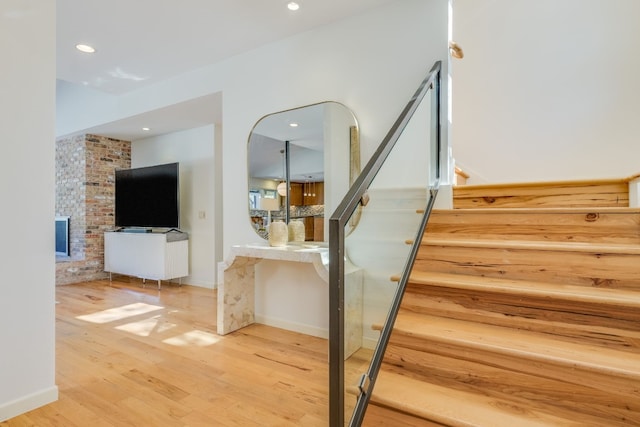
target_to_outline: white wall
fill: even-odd
[[[253,126],[263,115],[329,100],[342,103],[354,112],[360,126],[363,164],[367,161],[436,59],[444,60],[446,73],[447,46],[446,0],[397,0],[369,13],[319,28],[224,61],[118,97],[117,109],[106,114],[102,109],[90,118],[83,116],[73,125],[66,118],[74,113],[71,102],[59,107],[58,112],[64,115],[58,122],[66,124],[60,132],[70,133],[116,119],[126,117],[212,93],[223,92],[223,114],[222,143],[223,165],[222,178],[225,183],[223,196],[224,246],[226,254],[230,246],[256,240],[246,216],[246,141]],[[91,104],[83,104],[82,109],[92,110]]]
[[[210,233],[209,237],[227,255],[232,245],[254,242],[258,239],[247,218],[247,139],[255,123],[267,114],[326,101],[335,101],[343,104],[354,112],[359,124],[363,167],[369,159],[436,60],[444,60],[443,74],[447,75],[447,0],[397,0],[371,12],[313,30],[152,86],[120,96],[115,110],[89,117],[85,115],[73,125],[67,120],[59,120],[65,125],[59,132],[70,133],[103,123],[101,116],[107,121],[130,116],[208,94],[222,92],[223,122],[221,129],[221,145],[216,145],[216,175],[214,186],[223,186],[224,190],[209,193],[217,195],[215,209],[222,212],[215,218],[224,235]],[[308,275],[307,266],[290,263],[286,275],[270,275],[258,270],[259,286],[268,291],[271,284],[290,287],[289,298],[281,301],[283,307],[296,305],[295,292]],[[57,111],[66,116],[73,113],[73,103],[67,103]],[[212,254],[196,254],[192,250],[192,256],[200,256],[213,262]],[[81,107],[91,111],[91,105],[85,104]]]
[[[240,71],[224,91],[224,110],[225,182],[239,178],[237,170],[246,168],[246,144],[241,144],[255,121],[267,113],[326,100],[338,101],[351,109],[357,118],[361,135],[363,166],[368,160],[436,60],[443,59],[446,76],[447,40],[447,1],[401,0],[369,14],[332,25],[236,58],[233,63]],[[300,289],[310,289],[308,295],[318,291],[316,305],[308,307],[322,308],[324,303],[314,274],[309,274],[309,266],[289,263],[278,270],[270,263],[256,265],[257,297],[256,310],[264,304],[263,311],[283,322],[293,323],[292,313],[298,304],[308,304],[308,300],[299,297]],[[232,245],[254,241],[255,237],[244,216],[238,214],[237,206],[244,206],[245,192],[224,191],[225,251]],[[274,306],[265,294],[272,289],[281,296],[278,307]],[[254,64],[263,64],[261,72],[257,73]],[[365,291],[376,291],[375,287],[365,285]],[[239,189],[246,189],[246,181],[240,184]]]
[[[132,167],[141,167],[174,162],[179,162],[180,176],[180,229],[189,233],[189,249],[190,255],[189,276],[182,280],[188,284],[213,288],[216,280],[215,249],[214,242],[217,236],[215,228],[215,200],[216,196],[214,184],[215,158],[214,154],[215,138],[215,127],[212,125],[169,134],[133,141],[131,151]]]
[[[367,161],[436,59],[446,59],[446,1],[402,0],[383,7],[371,13],[331,25],[235,58],[221,67],[233,67],[236,73],[224,72],[235,76],[226,83],[224,99],[224,112],[225,182],[234,182],[238,189],[246,189],[246,144],[242,143],[256,120],[268,113],[327,100],[343,103],[355,113],[360,128],[363,160]],[[230,184],[224,191],[225,252],[231,244],[239,244],[254,240],[253,231],[238,209],[244,207],[245,191],[228,191]],[[255,64],[261,64],[260,70],[256,69]]]
[[[55,383],[55,294],[54,216],[55,170],[54,134],[55,122],[55,1],[7,0],[0,2],[0,57],[3,57],[0,85],[0,140],[4,143],[5,155],[0,157],[0,196],[2,200],[0,218],[4,243],[0,248],[0,269],[3,275],[0,296],[0,421],[17,415],[58,399]]]
[[[118,100],[117,96],[98,91],[84,86],[80,86],[61,80],[56,80],[56,136],[61,136],[81,130],[86,127],[78,127],[85,123],[93,123],[97,120],[100,124],[116,120],[120,118],[118,105]],[[82,106],[90,106],[90,108],[82,108]]]
[[[319,277],[313,264],[284,261],[264,260],[256,265],[255,310],[256,321],[267,325],[296,331],[328,339],[329,308],[328,285]]]
[[[454,0],[454,38],[465,50],[464,60],[453,60],[453,107],[452,146],[456,163],[472,175],[469,183],[534,181],[597,178],[622,178],[640,172],[640,119],[640,79],[640,25],[640,1],[634,0]]]
[[[325,105],[324,114],[323,138],[324,142],[324,157],[323,161],[324,169],[324,235],[323,240],[329,242],[329,219],[344,197],[350,186],[351,164],[351,139],[350,126],[358,126],[351,112],[346,112],[343,105],[333,103]]]
[[[371,184],[371,188],[401,189],[411,187],[416,187],[421,183],[426,190],[430,184],[429,179],[431,168],[430,142],[435,144],[435,141],[431,141],[431,117],[432,111],[431,106],[433,91],[429,91],[416,109],[412,118],[406,125],[402,133],[399,137],[393,150],[388,157],[375,179]],[[412,161],[407,163],[407,158]]]

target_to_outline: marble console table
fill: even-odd
[[[318,276],[328,285],[328,264],[329,252],[326,246],[315,244],[290,244],[284,247],[270,247],[267,242],[232,246],[229,258],[225,261],[218,263],[217,333],[224,335],[249,325],[255,322],[255,265],[263,260],[288,261],[312,264]],[[362,346],[362,336],[363,286],[362,271],[349,265],[345,265],[345,352],[347,357]]]

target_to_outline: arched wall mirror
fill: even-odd
[[[328,240],[328,230],[325,217],[332,213],[360,172],[360,150],[358,124],[354,115],[346,106],[336,102],[325,102],[267,115],[257,122],[251,132],[248,141],[249,214],[252,226],[260,237],[267,239],[269,221],[299,219],[305,223],[305,241],[323,242]]]

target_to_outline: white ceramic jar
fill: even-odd
[[[269,246],[286,246],[288,241],[289,234],[287,225],[281,221],[274,221],[269,224],[268,236]]]
[[[288,237],[289,241],[294,242],[305,242],[305,228],[304,223],[300,220],[291,220],[288,225]]]

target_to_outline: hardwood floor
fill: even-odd
[[[161,292],[153,286],[142,287],[138,280],[124,278],[120,281],[100,281],[56,287],[56,380],[61,395],[57,402],[0,423],[2,427],[31,426],[97,427],[120,426],[326,426],[328,410],[328,372],[326,340],[257,324],[225,336],[216,335],[216,294],[214,290],[164,283]]]

